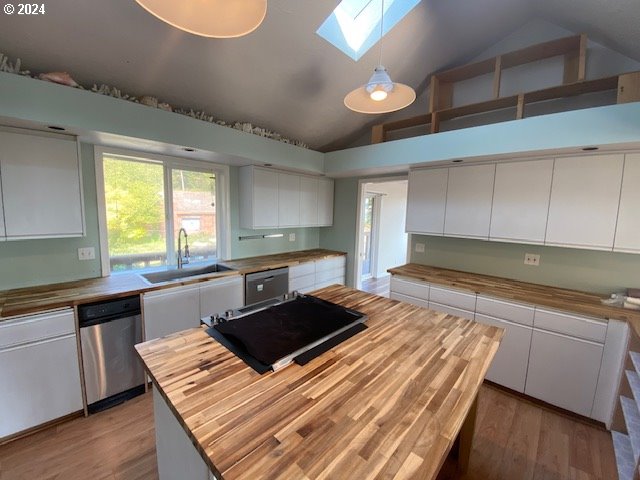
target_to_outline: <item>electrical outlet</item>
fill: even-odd
[[[290,233],[289,236],[289,241],[291,242],[295,242],[296,238],[296,234],[294,233]]]
[[[415,246],[415,252],[420,253],[424,253],[425,251],[425,244],[423,243],[416,243]]]
[[[540,256],[541,255],[537,254],[526,253],[525,255],[524,262],[525,265],[535,266],[539,266],[540,262]]]
[[[94,260],[95,258],[95,248],[93,247],[86,247],[82,248],[78,248],[78,259],[81,260]]]

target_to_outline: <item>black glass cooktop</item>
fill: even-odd
[[[363,322],[367,319],[364,314],[309,295],[299,295],[294,298],[270,306],[257,309],[218,323],[207,330],[209,334],[242,359],[259,373],[284,367],[293,361],[303,364],[366,328]]]

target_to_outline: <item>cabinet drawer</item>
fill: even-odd
[[[325,282],[327,280],[345,276],[344,268],[335,268],[330,270],[316,271],[315,275],[315,279],[316,283]]]
[[[300,277],[315,273],[316,269],[315,262],[308,262],[289,267],[289,278],[291,279]]]
[[[521,324],[533,326],[535,308],[531,306],[527,306],[495,299],[494,298],[478,295],[475,310],[478,314],[483,314]]]
[[[543,309],[536,309],[534,319],[534,327],[571,336],[602,343],[604,343],[607,329],[607,321],[567,314]]]
[[[52,338],[75,333],[75,319],[73,310],[69,309],[46,313],[16,317],[11,319],[0,322],[0,349],[16,345],[37,341],[46,338]]]
[[[313,288],[315,284],[315,274],[311,272],[311,274],[289,279],[289,291],[301,291],[308,288]]]
[[[422,299],[402,294],[391,291],[390,296],[391,299],[396,300],[425,308],[429,308],[429,304],[427,300]]]
[[[436,303],[429,301],[429,308],[438,312],[447,313],[452,315],[470,320],[474,320],[474,312],[449,306]]]
[[[427,301],[429,298],[429,284],[415,280],[411,280],[394,276],[392,276],[390,284],[390,290],[401,294]]]
[[[440,304],[446,305],[473,312],[475,311],[476,299],[476,295],[452,289],[437,287],[431,285],[429,293],[429,300]]]
[[[319,260],[315,262],[315,266],[316,272],[335,269],[340,268],[344,268],[346,264],[346,256],[338,256],[340,257],[328,258],[330,259]]]

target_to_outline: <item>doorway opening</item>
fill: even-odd
[[[385,178],[363,180],[359,181],[358,211],[357,260],[355,267],[356,288],[380,295],[388,296],[390,277],[386,270],[406,263],[408,248],[405,226],[408,180],[404,177],[383,177]]]

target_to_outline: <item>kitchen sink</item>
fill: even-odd
[[[140,275],[145,281],[151,284],[161,283],[181,279],[207,275],[218,272],[235,270],[220,264],[206,265],[208,266],[187,268],[175,269],[149,273]]]

